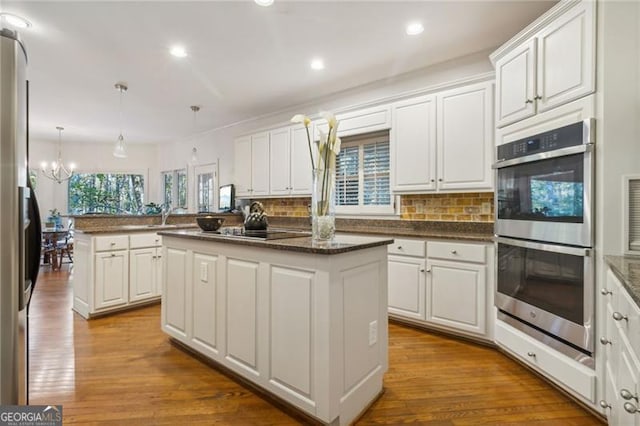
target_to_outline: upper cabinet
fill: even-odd
[[[496,119],[498,127],[505,126],[595,92],[595,1],[584,1],[576,4],[568,3],[561,3],[541,18],[538,23],[531,26],[531,31],[537,31],[526,37],[527,33],[502,47],[492,55],[496,70]]]
[[[236,194],[239,196],[263,196],[269,194],[269,148],[269,142],[270,140],[268,132],[262,132],[250,136],[246,136],[235,140],[234,168],[236,187]]]
[[[312,178],[311,164],[307,131],[303,125],[277,129],[270,132],[270,196],[306,195],[311,194]],[[313,126],[311,125],[309,131],[309,135],[313,134]]]
[[[391,136],[391,145],[393,184],[394,192],[401,193],[424,192],[436,190],[449,191],[472,190],[491,190],[493,185],[491,169],[493,146],[492,132],[493,126],[493,82],[484,82],[437,93],[438,94],[397,102],[392,108],[393,122]]]

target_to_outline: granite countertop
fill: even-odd
[[[606,256],[603,258],[612,271],[620,280],[622,284],[639,307],[640,307],[640,256]]]
[[[198,228],[197,224],[193,223],[188,223],[186,224],[156,225],[148,225],[144,224],[136,225],[120,225],[104,226],[82,229],[76,229],[75,232],[85,234],[108,234],[119,233],[156,232],[162,230],[191,229]]]
[[[393,243],[393,239],[368,236],[336,235],[334,241],[323,243],[314,243],[309,235],[302,235],[301,237],[270,240],[263,240],[246,237],[208,233],[197,230],[166,230],[157,233],[162,236],[240,245],[315,254],[331,255],[391,244]]]

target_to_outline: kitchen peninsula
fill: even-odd
[[[383,375],[387,369],[387,245],[394,241],[388,238],[338,235],[332,243],[314,244],[309,236],[270,240],[206,233],[194,230],[161,231],[164,261],[162,301],[162,329],[176,341],[202,355],[325,424],[349,424],[374,401],[382,391]]]

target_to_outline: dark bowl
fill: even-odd
[[[213,216],[197,216],[196,220],[199,226],[202,230],[207,232],[216,231],[220,228],[224,221],[224,218],[217,217]]]

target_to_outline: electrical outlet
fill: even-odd
[[[377,321],[375,320],[369,324],[369,346],[372,346],[377,343],[377,336],[378,332],[377,325]]]
[[[201,263],[200,266],[200,281],[204,282],[208,282],[208,267],[207,263]]]
[[[490,214],[491,212],[491,203],[487,202],[483,202],[481,206],[481,214]]]

